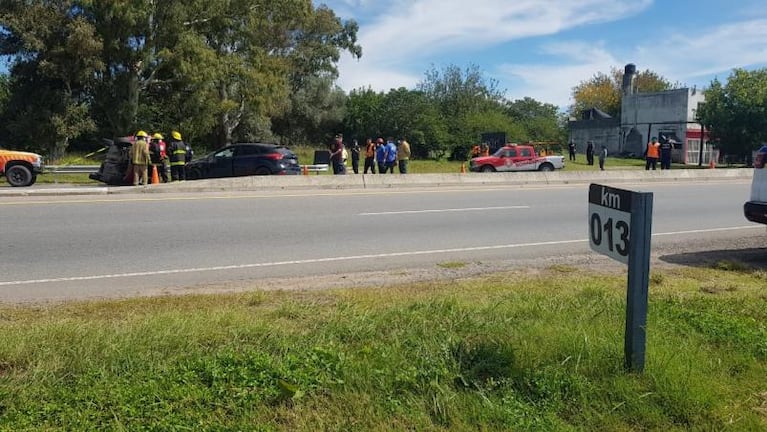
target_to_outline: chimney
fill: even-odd
[[[636,65],[630,63],[625,66],[624,71],[622,87],[623,95],[630,95],[634,93],[634,80],[636,73]]]

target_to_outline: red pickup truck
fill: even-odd
[[[556,169],[562,169],[564,166],[564,156],[539,156],[536,152],[534,147],[529,145],[516,145],[510,144],[501,148],[492,155],[472,158],[470,161],[470,171],[476,172],[517,171],[552,171]]]

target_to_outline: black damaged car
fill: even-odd
[[[130,151],[133,139],[132,137],[122,137],[115,140],[103,139],[106,149],[105,158],[98,171],[90,174],[88,178],[111,185],[121,186],[132,185],[132,176],[129,170],[130,166]]]
[[[296,155],[286,147],[274,144],[262,143],[236,143],[218,150],[200,159],[194,160],[186,165],[186,175],[188,180],[255,175],[292,175],[302,173]]]

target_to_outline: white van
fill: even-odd
[[[750,221],[765,224],[767,224],[767,145],[764,145],[758,152],[754,160],[754,172],[751,190],[750,201],[746,202],[744,206],[744,216]]]

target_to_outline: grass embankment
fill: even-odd
[[[488,278],[375,289],[310,292],[258,292],[236,295],[172,297],[78,304],[0,308],[0,430],[527,430],[764,430],[767,426],[767,275],[763,272],[703,269],[660,272],[652,277],[646,372],[640,376],[622,371],[625,286],[624,276],[598,275],[560,265],[539,276],[518,273],[497,275]]]

